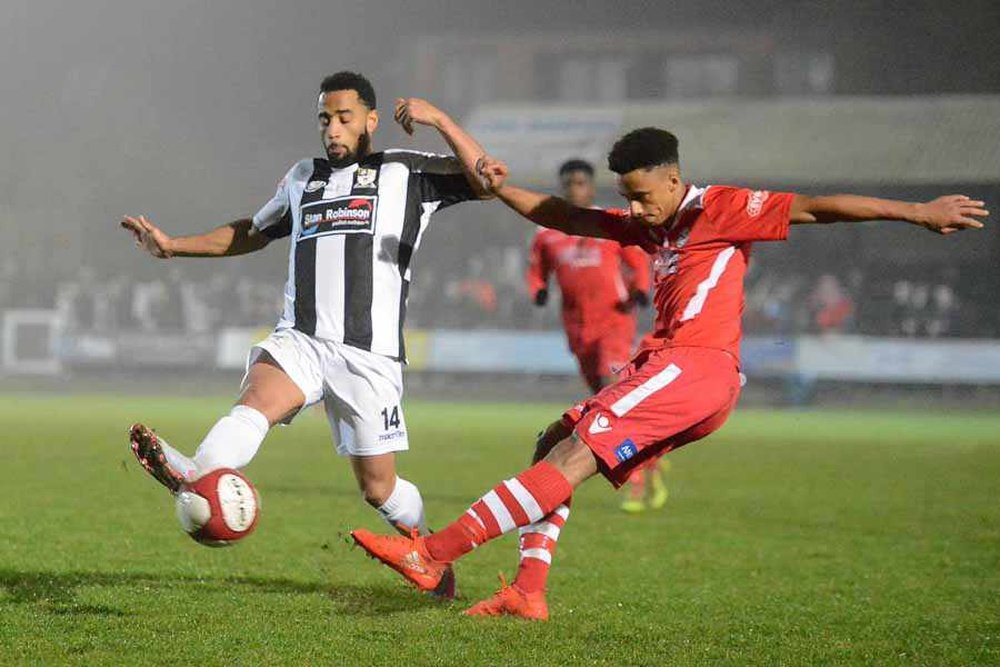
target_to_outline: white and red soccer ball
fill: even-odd
[[[182,528],[195,540],[203,545],[215,547],[228,546],[244,538],[253,532],[256,527],[260,511],[260,498],[255,488],[243,474],[234,469],[223,468],[212,471],[187,484],[176,495],[176,513]]]

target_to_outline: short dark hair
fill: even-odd
[[[565,161],[559,168],[558,173],[560,178],[568,174],[576,172],[583,172],[593,179],[595,173],[595,169],[591,163],[583,159],[576,158]]]
[[[629,132],[616,141],[608,155],[608,166],[611,171],[620,175],[639,169],[647,169],[664,165],[679,164],[678,141],[676,136],[668,131],[652,127],[644,127]]]
[[[344,90],[352,90],[356,91],[360,100],[370,109],[375,109],[377,104],[375,91],[369,80],[360,73],[345,71],[341,71],[324,78],[321,84],[320,93],[325,93]]]

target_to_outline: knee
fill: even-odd
[[[576,436],[571,435],[557,443],[545,456],[544,460],[554,466],[564,475],[571,485],[575,487],[598,472],[597,460],[594,454],[586,444]]]
[[[572,428],[560,419],[550,424],[538,437],[536,441],[534,456],[532,460],[536,463],[545,458],[555,445],[569,436],[572,432]]]

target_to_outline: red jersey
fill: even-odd
[[[722,349],[738,359],[744,298],[743,281],[748,265],[752,242],[783,240],[787,238],[790,222],[790,207],[794,195],[725,186],[689,187],[677,212],[671,220],[659,227],[647,227],[633,220],[623,212],[607,211],[602,227],[611,238],[623,244],[638,245],[654,256],[655,291],[654,302],[657,312],[654,332],[643,341],[643,347],[670,346],[690,346]]]
[[[618,326],[622,319],[634,319],[634,314],[620,312],[620,304],[627,301],[632,291],[648,292],[650,285],[650,264],[648,255],[637,247],[625,248],[612,240],[573,236],[551,229],[541,229],[533,239],[526,279],[528,290],[533,297],[539,290],[547,288],[549,275],[554,272],[562,294],[562,316],[566,329],[576,331],[582,329],[601,331]]]

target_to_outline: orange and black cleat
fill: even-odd
[[[535,621],[547,621],[549,617],[547,603],[544,590],[528,593],[523,591],[515,585],[507,585],[504,575],[500,574],[501,588],[490,598],[477,603],[462,613],[468,616],[512,616]]]
[[[438,588],[449,569],[451,564],[433,559],[426,550],[425,541],[415,529],[409,537],[396,535],[380,535],[364,529],[359,529],[351,532],[352,537],[357,545],[361,546],[368,554],[397,572],[422,591],[431,592]]]

